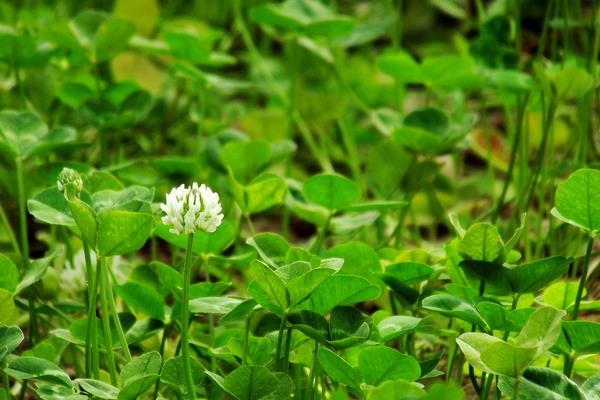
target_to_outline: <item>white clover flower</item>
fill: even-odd
[[[214,232],[221,223],[223,218],[222,209],[220,202],[219,195],[204,184],[199,185],[194,182],[191,187],[187,187],[183,184],[178,187],[172,189],[166,196],[166,204],[160,204],[160,208],[166,214],[162,218],[163,225],[171,226],[170,232],[176,234],[191,234],[198,230],[209,232]]]
[[[73,169],[67,168],[63,168],[63,169],[58,176],[57,185],[58,189],[62,192],[67,200],[73,197],[78,197],[83,188],[83,181],[79,173]]]

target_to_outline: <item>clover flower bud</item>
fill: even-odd
[[[74,197],[78,197],[83,188],[83,181],[79,173],[73,169],[67,168],[63,168],[63,169],[58,176],[57,185],[58,189],[62,192],[67,200]]]
[[[170,232],[176,234],[192,234],[199,229],[206,232],[214,232],[221,223],[223,218],[222,209],[220,202],[219,195],[204,184],[199,185],[194,182],[191,187],[183,185],[172,189],[166,196],[166,202],[160,205],[161,210],[166,214],[161,218],[164,225],[171,226]]]

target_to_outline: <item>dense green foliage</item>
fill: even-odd
[[[328,400],[361,399],[600,399],[600,322],[598,237],[600,233],[600,87],[599,83],[600,7],[599,0],[287,0],[283,1],[197,0],[34,1],[0,1],[0,399],[151,399]]]

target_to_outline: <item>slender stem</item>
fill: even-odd
[[[519,294],[515,294],[513,297],[510,311],[514,311],[516,308],[517,307],[520,296]],[[510,329],[506,329],[503,335],[503,339],[505,342],[508,338],[510,334]]]
[[[565,354],[565,359],[563,369],[563,374],[569,378],[571,378],[575,362],[576,362],[576,355],[571,355],[567,354],[566,356]]]
[[[289,358],[291,346],[292,332],[292,328],[288,328],[286,334],[286,339],[284,351],[283,364],[283,372],[287,374],[289,373]]]
[[[245,329],[243,341],[242,363],[242,365],[246,365],[247,363],[247,357],[249,340],[250,330],[251,319],[252,313],[250,313],[246,319],[245,325]]]
[[[482,127],[485,143],[486,148],[487,168],[487,172],[490,183],[489,191],[491,203],[494,204],[496,201],[495,185],[494,166],[492,162],[493,156],[493,152],[492,133],[490,129],[487,111],[487,107],[484,94],[482,92],[480,104]]]
[[[464,354],[460,351],[458,358],[457,364],[456,383],[460,386],[462,386],[463,374]]]
[[[19,156],[15,159],[17,178],[17,182],[19,214],[22,255],[22,264],[23,272],[27,271],[29,266],[30,258],[27,221],[26,208],[26,193],[23,169],[23,159]],[[28,295],[29,309],[30,316],[29,317],[29,339],[31,347],[33,347],[37,341],[39,336],[37,321],[37,312],[35,306],[35,295],[33,291],[29,291]]]
[[[344,118],[345,117],[338,117],[337,122],[342,138],[345,150],[347,154],[348,165],[352,172],[352,176],[355,181],[362,187],[364,187],[363,176],[361,169],[360,162],[360,158],[358,154],[357,149],[356,143],[354,139]]]
[[[548,6],[545,11],[544,18],[541,35],[540,34],[540,39],[536,53],[536,59],[539,59],[545,49],[546,45],[546,41],[549,23],[550,19],[551,8],[552,1],[548,2]]]
[[[112,385],[117,385],[117,379],[115,357],[113,352],[112,337],[110,326],[110,313],[108,307],[108,275],[103,270],[107,268],[102,257],[98,257],[97,273],[97,277],[100,281],[101,307],[104,336],[106,359],[107,368],[110,375]]]
[[[454,366],[454,361],[456,357],[458,346],[454,339],[454,344],[452,345],[448,359],[446,374],[446,382],[450,382]]]
[[[476,8],[477,8],[478,18],[480,24],[483,23],[483,22],[485,18],[485,8],[483,4],[482,0],[475,0]]]
[[[21,249],[23,261],[22,259],[24,269],[26,269],[29,263],[29,250],[28,233],[26,213],[26,192],[24,180],[23,165],[23,161],[21,157],[15,158],[16,167],[18,198],[20,230]]]
[[[303,139],[309,148],[309,149],[319,164],[320,168],[324,171],[333,173],[334,169],[330,160],[326,154],[320,150],[320,147],[316,143],[313,137],[310,129],[308,125],[297,110],[294,109],[292,112],[292,118],[296,125]]]
[[[512,398],[513,400],[517,400],[519,397],[519,393],[520,379],[518,376],[516,379],[515,377],[515,382],[513,390],[513,394]]]
[[[249,214],[244,214],[244,218],[246,219],[247,225],[250,231],[251,236],[255,236],[256,234],[256,232],[251,218]]]
[[[110,312],[111,312],[118,336],[126,362],[130,362],[132,359],[125,334],[122,327],[119,317],[114,296],[109,278],[106,267],[102,273],[107,274],[106,279],[108,283],[109,304]]]
[[[275,367],[277,371],[281,370],[280,362],[283,339],[283,337],[287,316],[284,314],[281,319],[281,321],[278,332],[278,336],[276,349],[275,362]]]
[[[543,126],[542,138],[535,161],[534,171],[531,177],[528,188],[528,193],[525,202],[521,205],[520,210],[527,210],[531,202],[543,164],[546,151],[546,146],[551,126],[552,126],[557,105],[556,100],[552,100]]]
[[[591,234],[588,239],[587,247],[583,264],[583,269],[581,275],[579,284],[573,309],[571,317],[572,320],[577,320],[578,316],[580,305],[588,273],[592,249],[594,240]]]
[[[207,317],[208,323],[208,331],[210,342],[211,348],[215,345],[215,322],[214,315],[208,313]],[[203,266],[205,267],[204,276],[205,282],[210,283],[211,279],[209,268],[208,259],[205,254],[201,254],[199,258],[199,268]],[[213,371],[217,370],[217,359],[211,351],[210,354],[210,360],[211,370]]]
[[[3,375],[3,383],[4,389],[7,395],[10,396],[10,386],[9,377],[5,372]],[[6,357],[4,357],[1,362],[0,369],[0,371],[4,371],[6,369],[7,365]]]
[[[93,371],[93,359],[92,352],[97,350],[97,346],[95,346],[92,340],[93,334],[92,330],[95,328],[96,324],[92,324],[95,320],[95,312],[96,300],[95,289],[97,289],[94,284],[94,273],[91,259],[89,246],[85,240],[83,240],[83,248],[86,267],[86,273],[88,289],[88,294],[87,298],[88,302],[87,321],[85,355],[86,361],[85,365],[86,369],[86,376],[91,378]]]
[[[563,3],[563,33],[563,48],[564,54],[570,54],[570,42],[568,25],[568,21],[570,17],[569,14],[568,0],[563,0],[562,5]],[[563,57],[562,62],[563,67],[564,63],[566,57]]]
[[[392,315],[398,315],[398,310],[394,294],[394,292],[390,289],[388,293],[391,310],[392,311]]]
[[[468,370],[469,372],[469,377],[474,389],[478,395],[479,394],[481,393],[481,389],[479,384],[475,375],[474,367],[473,366],[469,364]]]
[[[400,245],[404,222],[411,208],[414,195],[416,194],[418,190],[412,182],[408,182],[408,186],[405,197],[407,202],[406,206],[400,211],[398,221],[392,233],[381,243],[379,243],[378,248],[388,245],[394,238],[396,242],[396,245]],[[407,174],[413,171],[413,168],[418,168],[417,177],[414,182],[421,182],[422,175],[424,170],[423,166],[428,159],[424,160],[420,166],[416,157],[411,160],[411,162]]]
[[[88,340],[87,335],[89,332],[92,345],[91,356],[91,365],[94,379],[99,379],[100,377],[99,357],[98,334],[98,329],[96,312],[97,304],[97,295],[100,281],[99,276],[99,263],[96,267],[96,274],[93,280],[93,287],[91,293],[91,297],[88,304],[88,315],[86,335],[86,341]]]
[[[294,399],[298,399],[300,400],[302,397],[302,389],[301,384],[303,373],[303,369],[301,366],[297,364],[293,364],[293,376],[295,384],[294,385]]]
[[[495,374],[489,374],[485,379],[483,383],[482,393],[481,398],[483,400],[487,400],[489,396],[491,388],[494,378]]]
[[[403,4],[402,0],[397,0],[395,9],[396,11],[396,22],[393,29],[392,36],[393,48],[396,49],[400,48],[402,45],[402,18]],[[391,2],[394,3],[394,1]]]
[[[313,362],[309,376],[308,382],[308,386],[306,391],[306,395],[308,400],[312,400],[315,389],[314,386],[314,380],[318,367],[318,355],[319,345],[318,341],[315,341],[315,345],[313,355]]]
[[[0,202],[0,219],[6,230],[14,252],[21,257],[21,250],[11,225],[8,219],[4,209]]]
[[[160,369],[162,372],[162,369],[164,365],[164,352],[165,346],[168,336],[168,330],[170,326],[168,323],[167,325],[165,325],[163,329],[163,333],[159,350],[159,352],[161,356],[161,364]],[[157,380],[155,384],[155,389],[153,395],[153,400],[157,400],[158,395],[161,381],[160,380],[160,372]]]
[[[187,396],[190,400],[194,400],[196,398],[191,367],[189,348],[189,339],[188,335],[189,327],[189,314],[188,310],[189,306],[189,296],[191,276],[191,262],[193,238],[193,234],[189,234],[188,237],[186,252],[184,267],[182,303],[181,308],[181,341],[184,370],[187,389]]]
[[[311,249],[312,253],[318,254],[322,246],[326,236],[332,217],[334,213],[333,211],[330,211],[323,225],[320,230],[316,240]]]
[[[371,108],[358,96],[349,84],[345,79],[341,71],[342,70],[340,57],[336,54],[332,67],[332,71],[342,88],[346,90],[351,101],[363,112],[368,115],[372,112]],[[355,147],[351,150],[355,151]]]
[[[499,199],[498,199],[496,208],[492,218],[492,223],[495,223],[501,212],[503,207],[508,188],[512,179],[516,158],[518,147],[521,140],[523,120],[530,94],[528,92],[522,103],[518,101],[517,119],[516,123],[515,132],[511,146],[509,165],[504,181],[502,190]]]
[[[517,52],[517,54],[520,61],[521,55],[522,36],[521,27],[521,0],[514,0],[514,15],[516,32],[515,33],[515,49]]]

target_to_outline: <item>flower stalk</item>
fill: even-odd
[[[174,234],[187,234],[187,242],[183,276],[181,315],[181,348],[187,392],[187,397],[191,400],[195,399],[195,389],[191,367],[191,357],[189,345],[189,331],[190,327],[189,312],[189,295],[191,282],[192,268],[191,260],[193,243],[193,236],[196,231],[214,232],[222,222],[223,216],[219,195],[203,184],[199,185],[195,182],[190,186],[181,185],[171,190],[166,196],[166,202],[160,205],[161,210],[166,214],[162,217],[163,224],[171,227],[170,232]]]
[[[188,238],[186,252],[184,268],[182,301],[181,312],[181,316],[182,354],[188,398],[192,400],[195,399],[195,390],[191,368],[191,363],[189,351],[189,295],[191,276],[191,258],[193,239],[193,234],[188,234]]]

